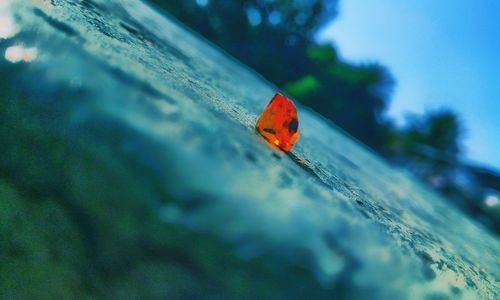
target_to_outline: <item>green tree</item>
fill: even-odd
[[[401,158],[419,169],[419,175],[426,178],[437,175],[446,177],[450,177],[446,174],[453,171],[460,163],[460,141],[464,131],[463,126],[457,114],[449,109],[442,109],[438,110],[430,111],[423,115],[409,115],[406,126],[401,129],[392,131],[392,135],[386,144],[387,152],[391,158]]]
[[[186,24],[220,46],[234,56],[256,70],[269,80],[281,87],[290,80],[295,80],[305,73],[305,50],[316,32],[326,21],[335,17],[337,0],[313,0],[309,1],[297,0],[281,0],[271,1],[257,0],[253,1],[243,0],[215,0],[195,1],[151,0],[156,4],[165,9]]]
[[[308,47],[306,54],[309,64],[306,75],[295,81],[289,83],[284,87],[287,92],[333,121],[338,125],[374,149],[379,150],[384,143],[384,134],[380,124],[384,118],[383,114],[388,104],[393,83],[392,78],[384,67],[376,64],[360,65],[349,64],[339,60],[335,50],[331,45],[321,45],[313,44]]]
[[[412,149],[417,149],[416,145],[422,145],[431,149],[443,156],[455,160],[460,153],[459,141],[463,131],[463,127],[457,114],[449,109],[442,109],[440,110],[430,111],[422,116],[410,115],[408,119],[408,125],[402,133],[404,138],[402,140],[406,145],[408,155],[413,155]]]
[[[379,124],[383,119],[383,112],[387,106],[392,83],[392,79],[384,68],[375,64],[358,66],[341,61],[332,45],[318,45],[314,38],[315,33],[329,20],[333,19],[337,13],[337,1],[321,0],[306,1],[300,0],[250,1],[246,0],[226,1],[221,0],[203,1],[184,1],[164,1],[156,0],[155,2],[168,10],[175,16],[208,38],[276,84],[294,98],[306,104],[333,121],[357,138],[379,151],[384,142],[384,136]]]

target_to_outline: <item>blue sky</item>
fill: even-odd
[[[344,59],[354,62],[378,62],[388,67],[396,80],[396,84],[389,112],[401,125],[407,112],[422,113],[430,109],[448,107],[458,112],[466,128],[464,143],[467,159],[494,167],[500,171],[500,0],[340,0],[339,16],[318,35],[320,40],[333,42]]]

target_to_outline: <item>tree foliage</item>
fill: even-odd
[[[319,44],[314,38],[318,30],[337,15],[337,0],[190,0],[181,2],[170,0],[152,0],[157,4],[252,68],[277,85],[289,95],[307,105],[323,115],[372,148],[389,157],[397,156],[412,159],[416,157],[419,148],[426,147],[445,152],[449,156],[458,156],[460,131],[459,120],[453,112],[440,112],[409,120],[409,127],[401,129],[394,125],[385,115],[389,102],[394,83],[392,77],[387,69],[377,63],[358,65],[346,62],[339,58],[333,44]]]
[[[379,124],[383,117],[383,112],[387,106],[392,83],[391,77],[384,67],[374,64],[358,66],[341,61],[332,45],[320,45],[314,39],[314,34],[329,20],[333,19],[337,12],[337,1],[319,0],[309,1],[301,0],[287,1],[283,0],[229,1],[220,0],[204,1],[155,1],[175,16],[205,36],[276,84],[294,98],[306,104],[333,121],[357,138],[375,149],[381,149],[383,142],[383,134]]]

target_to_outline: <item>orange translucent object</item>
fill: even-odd
[[[298,128],[298,117],[296,108],[293,102],[288,98],[280,93],[276,93],[262,113],[257,122],[256,128],[263,137],[272,144],[286,152],[290,151],[294,144],[298,139],[299,135]]]

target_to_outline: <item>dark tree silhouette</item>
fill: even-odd
[[[346,63],[338,59],[334,48],[330,45],[318,45],[313,36],[328,20],[332,20],[337,15],[337,1],[322,0],[308,1],[295,0],[259,1],[247,1],[243,0],[231,1],[215,0],[203,2],[201,6],[194,1],[164,1],[156,0],[155,2],[165,8],[181,20],[208,38],[276,84],[294,98],[310,106],[368,145],[378,150],[382,148],[384,135],[379,123],[383,118],[382,114],[387,106],[392,83],[391,75],[382,67],[374,64],[358,66]]]

